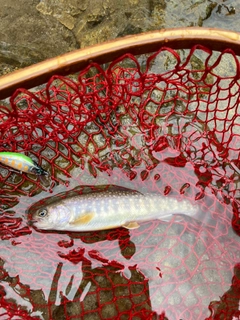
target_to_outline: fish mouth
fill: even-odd
[[[41,220],[36,219],[32,219],[28,221],[28,224],[29,226],[35,228],[33,229],[46,230],[50,230],[53,228],[49,228],[48,224],[44,224]]]
[[[38,220],[29,220],[28,223],[29,226],[34,226],[34,223],[38,222],[36,221]]]

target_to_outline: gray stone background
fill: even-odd
[[[221,0],[134,0],[43,0],[0,0],[0,75],[5,74],[15,70],[70,51],[126,35],[139,33],[147,31],[168,28],[194,26],[217,27],[236,31],[240,31],[240,1]]]

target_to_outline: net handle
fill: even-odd
[[[161,46],[167,46],[174,49],[187,49],[196,44],[204,45],[213,50],[221,51],[227,48],[232,49],[238,55],[240,55],[240,33],[230,31],[221,29],[205,28],[180,28],[156,31],[120,38],[107,42],[82,49],[77,50],[52,58],[6,75],[0,78],[0,99],[6,98],[13,94],[16,89],[20,87],[28,89],[47,82],[50,77],[56,74],[61,75],[65,75],[79,71],[93,61],[100,64],[111,61],[126,53],[140,54],[153,52],[159,50]]]

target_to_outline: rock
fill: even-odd
[[[223,3],[222,4],[210,3],[206,0],[197,2],[185,0],[181,2],[174,0],[96,0],[23,0],[19,1],[11,0],[0,0],[0,75],[12,70],[32,64],[73,50],[78,48],[82,48],[126,35],[164,28],[195,26],[202,26],[217,27],[239,31],[238,23],[239,5],[237,1],[232,1],[231,5]]]
[[[17,1],[11,0],[8,1],[0,0],[0,5],[1,9],[0,14],[0,64],[4,64],[9,65],[9,68],[5,68],[5,71],[26,66],[40,61],[78,48],[78,44],[73,34],[54,18],[50,16],[46,18],[35,9],[39,1],[35,0],[30,1],[28,0]]]
[[[88,2],[86,0],[82,1],[76,0],[67,0],[69,1],[61,0],[51,0],[53,1],[42,0],[36,7],[36,9],[44,15],[49,15],[54,17],[55,18],[62,24],[70,30],[74,28],[77,18],[82,12],[86,10]]]

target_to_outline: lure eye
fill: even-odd
[[[46,209],[43,209],[38,212],[38,216],[42,218],[48,215],[46,214],[48,213]]]

